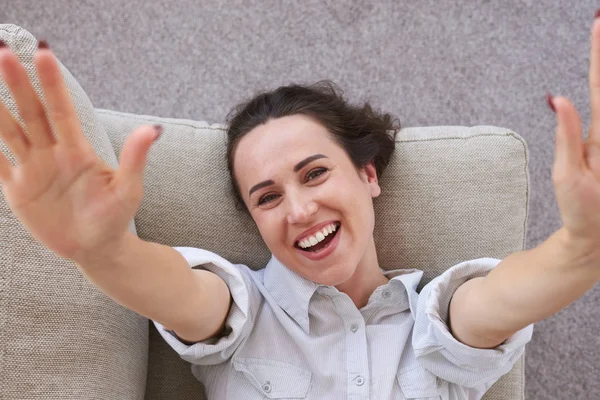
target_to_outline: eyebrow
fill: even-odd
[[[320,154],[317,154],[310,156],[301,161],[293,167],[294,172],[297,172],[305,166],[315,160],[323,158],[327,158],[327,156]],[[249,191],[249,198],[252,193],[264,187],[270,186],[276,183],[272,180],[267,180],[254,185]]]

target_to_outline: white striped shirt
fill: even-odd
[[[413,399],[444,400],[479,399],[500,377],[508,372],[523,353],[532,336],[533,324],[519,331],[494,349],[476,349],[461,343],[452,336],[447,325],[449,304],[454,291],[468,279],[484,276],[502,260],[491,258],[482,258],[459,263],[432,280],[417,294],[416,289],[424,272],[414,269],[381,270],[390,280],[372,293],[367,304],[359,310],[348,296],[332,286],[321,285],[305,279],[287,268],[273,256],[265,268],[255,271],[244,265],[232,263],[209,251],[188,247],[175,247],[186,259],[191,267],[197,266],[215,273],[227,283],[233,299],[223,335],[198,343],[186,344],[156,321],[154,323],[163,338],[185,360],[192,364],[192,373],[204,384],[208,399],[252,400],[257,399],[360,400]]]

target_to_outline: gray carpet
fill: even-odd
[[[56,54],[82,85],[96,107],[143,114],[222,122],[230,108],[256,91],[294,82],[308,83],[328,77],[338,84],[352,101],[370,100],[374,106],[396,113],[404,126],[447,125],[493,125],[511,128],[525,138],[530,149],[531,197],[527,248],[536,247],[561,225],[551,180],[554,146],[555,118],[545,103],[545,92],[568,96],[578,108],[587,135],[589,112],[588,74],[591,24],[597,4],[593,0],[557,1],[412,1],[381,0],[373,3],[365,1],[316,0],[304,1],[215,0],[168,2],[135,0],[123,1],[43,1],[0,0],[0,22],[17,24],[49,42]],[[598,285],[579,300],[547,320],[537,323],[526,355],[527,399],[600,399],[600,337],[600,289]]]

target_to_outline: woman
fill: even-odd
[[[381,116],[373,112],[367,104],[364,108],[352,107],[345,103],[328,81],[308,87],[293,85],[257,96],[246,104],[240,105],[228,124],[228,164],[235,196],[255,221],[266,244],[282,263],[305,278],[326,285],[335,286],[350,297],[359,309],[364,306],[374,289],[388,281],[379,267],[373,239],[374,217],[372,198],[380,194],[378,179],[385,168],[394,149],[396,132],[399,128],[388,114]],[[266,158],[265,154],[280,155]]]
[[[348,105],[329,85],[283,87],[260,95],[239,107],[230,118],[228,156],[232,185],[242,205],[247,208],[273,256],[265,268],[256,272],[243,265],[235,265],[208,251],[186,247],[174,248],[141,240],[126,229],[143,199],[142,177],[147,152],[160,133],[160,127],[144,126],[133,132],[123,148],[119,169],[115,171],[98,158],[85,139],[55,59],[45,42],[41,42],[35,60],[49,112],[47,117],[16,56],[0,42],[0,71],[14,97],[30,135],[26,135],[4,107],[0,105],[0,136],[15,156],[17,166],[0,156],[0,180],[7,203],[31,234],[58,255],[73,260],[85,276],[117,302],[153,320],[162,336],[182,357],[193,364],[193,372],[203,382],[210,398],[247,399],[277,398],[478,399],[519,359],[532,333],[533,323],[567,306],[600,280],[597,251],[600,223],[590,218],[599,203],[600,170],[592,145],[599,138],[598,127],[592,132],[586,156],[592,168],[584,170],[576,113],[568,100],[557,97],[552,105],[558,110],[556,189],[566,229],[553,236],[536,251],[512,255],[502,261],[486,257],[457,264],[416,293],[422,270],[381,270],[373,240],[374,218],[372,199],[380,194],[378,180],[392,154],[397,127],[390,115]],[[600,23],[594,24],[590,81],[600,81]],[[581,261],[572,280],[556,274],[566,261]],[[536,274],[522,264],[557,266]],[[593,99],[600,98],[600,89],[592,89]],[[568,178],[576,178],[580,185],[567,184]],[[600,113],[600,101],[595,101],[595,114]]]

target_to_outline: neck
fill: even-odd
[[[373,237],[371,237],[370,242],[364,255],[354,273],[350,278],[339,285],[334,286],[340,291],[347,294],[352,300],[359,310],[366,305],[369,298],[376,288],[389,282],[389,279],[384,275],[379,266]]]

